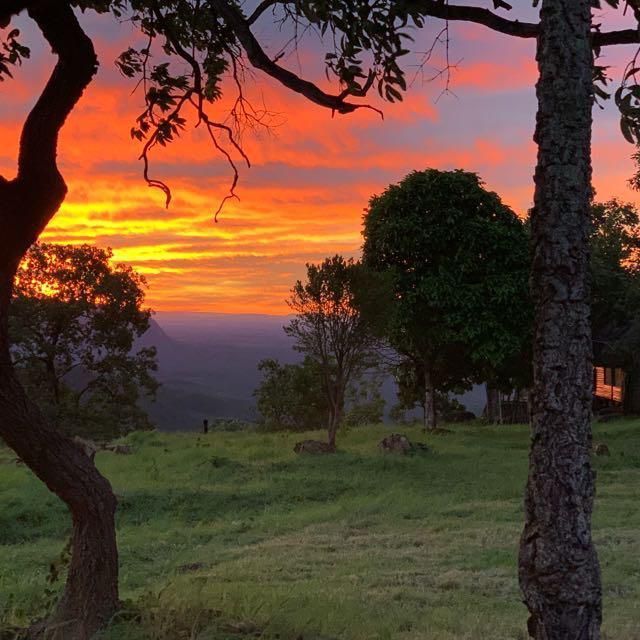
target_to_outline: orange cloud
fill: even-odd
[[[475,170],[516,211],[523,215],[532,203],[535,147],[531,139],[534,122],[533,86],[536,74],[532,43],[511,42],[476,27],[452,26],[452,60],[460,60],[452,71],[452,88],[460,97],[440,97],[441,83],[414,84],[401,104],[383,104],[373,94],[372,105],[384,110],[384,120],[373,110],[361,109],[348,116],[335,116],[259,75],[246,87],[246,96],[256,108],[267,109],[269,128],[245,129],[241,141],[253,165],[249,171],[234,151],[241,179],[237,192],[241,200],[228,202],[216,225],[212,214],[228,191],[232,170],[214,149],[203,128],[189,129],[173,146],[152,150],[151,174],[168,182],[174,194],[170,209],[165,209],[163,194],[144,185],[139,143],[130,139],[129,130],[142,107],[140,94],[131,95],[132,83],[118,77],[110,62],[127,44],[129,33],[121,32],[115,40],[97,38],[102,65],[96,81],[89,87],[61,134],[59,161],[69,188],[67,200],[44,234],[46,239],[58,242],[90,242],[113,247],[115,260],[129,262],[148,277],[150,306],[162,310],[286,313],[286,297],[295,280],[303,276],[305,264],[336,253],[359,255],[362,216],[369,198],[414,169],[434,168]],[[51,70],[52,57],[44,51],[29,62],[13,82],[1,85],[0,171],[9,176],[14,172],[20,124]],[[594,150],[594,182],[601,196],[635,197],[626,191],[625,180],[631,173],[630,148],[620,139],[609,111],[598,117]],[[304,54],[299,63],[327,88],[316,54]],[[212,106],[212,113],[224,121],[230,107],[230,98]],[[285,63],[297,70],[295,57],[288,56]],[[470,45],[476,49],[473,57],[463,57]]]

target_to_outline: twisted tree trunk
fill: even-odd
[[[0,271],[0,435],[30,469],[57,495],[68,505],[73,520],[72,556],[66,586],[60,602],[52,618],[37,627],[49,640],[86,640],[108,621],[118,607],[118,566],[114,519],[116,500],[109,484],[82,450],[69,439],[48,425],[38,410],[27,398],[13,371],[8,350],[7,321],[12,275],[7,269]]]
[[[591,434],[591,337],[590,332],[587,231],[591,188],[590,154],[593,62],[590,38],[591,12],[590,0],[543,0],[537,55],[540,74],[537,90],[539,106],[535,139],[539,147],[535,181],[535,205],[532,217],[532,292],[535,304],[532,438],[525,503],[525,525],[521,540],[519,567],[520,585],[530,614],[529,633],[538,640],[595,640],[600,637],[601,607],[600,570],[591,534],[591,519],[594,495],[594,475],[590,462]]]
[[[330,410],[328,430],[328,445],[334,452],[336,449],[336,443],[337,433],[343,417],[344,409],[344,389],[340,386],[337,383],[334,388],[335,393],[330,399]]]
[[[19,261],[58,209],[66,194],[66,186],[57,168],[56,157],[59,131],[96,71],[97,61],[91,41],[83,32],[69,4],[58,0],[40,0],[17,3],[18,8],[26,8],[59,59],[46,86],[26,121],[21,135],[17,177],[9,181],[0,176],[0,436],[47,487],[64,501],[70,510],[73,522],[72,555],[65,590],[52,618],[32,628],[32,635],[45,637],[49,640],[88,640],[114,613],[118,605],[118,566],[114,519],[116,500],[108,481],[102,477],[86,454],[69,439],[48,425],[38,410],[27,398],[13,371],[9,350],[8,315],[13,279]]]

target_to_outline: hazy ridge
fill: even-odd
[[[145,404],[154,423],[162,430],[194,430],[200,428],[203,418],[228,417],[249,420],[256,420],[255,402],[252,394],[262,377],[256,366],[263,358],[276,358],[282,362],[297,362],[301,356],[293,350],[291,340],[284,334],[283,327],[290,317],[254,314],[235,314],[159,312],[154,315],[149,331],[139,341],[139,346],[153,346],[157,347],[159,364],[158,379],[162,384],[155,401]],[[483,391],[478,388],[462,397],[469,410],[480,413],[484,405]],[[388,408],[395,402],[395,385],[390,378],[384,385],[383,392]]]

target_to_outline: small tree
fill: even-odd
[[[370,268],[390,273],[394,283],[394,298],[386,332],[389,343],[401,355],[406,374],[422,375],[422,381],[408,386],[424,389],[425,427],[432,430],[436,426],[435,393],[466,386],[473,380],[484,380],[522,349],[530,333],[531,313],[527,284],[528,262],[528,238],[524,224],[494,193],[485,190],[477,175],[459,170],[445,172],[430,170],[411,173],[397,185],[392,185],[381,195],[372,198],[364,222],[363,262]]]
[[[362,271],[360,265],[337,255],[319,265],[307,264],[307,282],[297,281],[293,288],[288,303],[297,316],[285,327],[285,333],[295,340],[295,348],[316,363],[319,367],[322,386],[329,407],[328,428],[328,444],[335,449],[336,434],[344,414],[346,393],[348,385],[375,362],[374,340],[367,323],[355,304],[362,281]]]
[[[268,430],[284,430],[301,431],[318,429],[325,426],[328,413],[327,395],[323,392],[321,372],[317,362],[307,356],[301,364],[280,364],[277,359],[263,359],[257,366],[264,376],[259,386],[254,393],[263,426]]]
[[[84,245],[75,246],[40,243],[31,247],[18,270],[9,319],[13,361],[22,380],[44,410],[59,428],[71,433],[109,438],[149,425],[147,416],[137,405],[141,392],[153,396],[158,384],[151,373],[157,369],[155,348],[141,348],[134,352],[135,340],[148,329],[151,311],[143,308],[145,280],[128,266],[110,264],[111,251]]]

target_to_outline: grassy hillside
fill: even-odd
[[[216,433],[207,436],[135,434],[127,439],[135,447],[133,456],[99,453],[96,463],[112,482],[120,500],[118,519],[122,596],[130,602],[104,639],[219,639],[250,635],[285,638],[406,639],[436,640],[525,639],[526,612],[518,597],[516,559],[528,439],[526,427],[453,427],[455,433],[427,438],[414,429],[405,430],[412,439],[427,441],[433,453],[403,458],[379,455],[375,444],[390,430],[379,427],[351,431],[340,438],[341,453],[327,457],[296,457],[291,448],[300,436]],[[599,479],[594,531],[603,565],[606,639],[640,639],[640,422],[596,425],[596,439],[608,442],[612,456],[595,460]],[[70,531],[64,508],[21,466],[16,466],[9,451],[0,450],[0,625],[21,624],[46,611],[62,581],[48,585],[49,565],[58,558]]]

